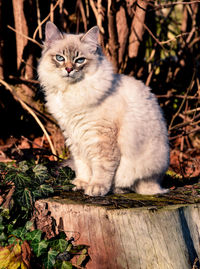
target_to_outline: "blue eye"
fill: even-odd
[[[60,55],[56,55],[56,60],[60,62],[65,60],[65,58],[64,57]]]
[[[79,63],[79,64],[83,63],[86,59],[83,57],[77,59],[76,58],[75,63]]]

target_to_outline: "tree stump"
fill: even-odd
[[[56,232],[63,229],[67,235],[72,236],[77,240],[76,244],[85,244],[89,246],[90,261],[87,263],[86,268],[91,269],[120,269],[124,268],[135,269],[186,269],[199,268],[198,258],[200,258],[200,204],[185,204],[173,198],[166,195],[162,196],[143,196],[132,193],[124,195],[113,195],[105,197],[99,197],[93,198],[85,196],[78,192],[69,192],[62,197],[56,197],[40,200],[36,202],[35,219],[37,227],[51,231],[50,226],[52,221],[56,222]],[[45,218],[51,220],[48,225],[43,224]]]

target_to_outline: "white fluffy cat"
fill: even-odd
[[[134,78],[114,73],[112,66],[103,54],[98,43],[98,27],[94,27],[85,34],[75,35],[61,33],[53,23],[46,23],[44,48],[38,68],[39,79],[44,89],[48,108],[59,124],[64,134],[66,141],[74,160],[76,176],[73,182],[76,190],[83,189],[85,194],[93,196],[106,195],[109,191],[120,192],[131,190],[141,194],[154,194],[163,193],[167,191],[161,188],[160,184],[169,164],[169,150],[166,125],[156,99],[148,87]]]

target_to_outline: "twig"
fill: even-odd
[[[89,2],[94,14],[96,18],[97,24],[101,33],[104,34],[105,32],[103,26],[102,28],[101,19],[98,17],[102,14],[99,14],[99,4],[98,7],[98,11],[95,4],[93,0],[90,0]]]
[[[33,35],[33,40],[35,40],[37,33],[41,26],[50,18],[51,14],[51,12],[53,12],[55,9],[59,4],[61,0],[58,0],[53,8],[52,8],[50,13],[46,16],[46,18],[42,20],[42,21],[37,27]]]
[[[27,36],[19,32],[9,25],[7,25],[8,28],[15,32],[24,37],[30,41],[36,44],[40,47],[43,48],[43,46],[38,42],[34,39]]]
[[[56,151],[54,147],[50,137],[41,121],[40,120],[31,108],[22,100],[21,99],[10,85],[4,81],[0,78],[0,83],[4,85],[12,94],[19,103],[20,101],[20,103],[24,109],[28,111],[33,117],[36,121],[42,130],[46,137],[49,143],[52,153],[54,156],[54,160],[57,160],[56,153]]]
[[[160,44],[167,44],[173,41],[176,41],[178,37],[179,38],[185,36],[190,35],[190,32],[185,32],[187,33],[183,33],[176,36],[175,37],[165,41],[160,41]]]
[[[22,77],[14,77],[12,74],[11,76],[10,74],[9,79],[12,79],[24,82],[36,84],[40,84],[41,83],[37,80],[30,79],[26,79]]]
[[[173,137],[169,137],[170,142],[172,140],[174,140],[183,136],[187,136],[192,133],[194,133],[200,130],[200,127],[198,127],[190,131],[186,132],[182,132],[182,133],[177,135]]]
[[[152,32],[142,20],[137,16],[136,12],[132,9],[132,10],[138,21],[143,24],[144,27],[149,33],[159,46],[161,46],[164,51],[166,51],[165,47],[161,44],[161,43],[155,36]]]
[[[158,99],[159,98],[178,98],[183,99],[186,97],[183,95],[174,95],[171,93],[168,94],[168,93],[164,95],[156,95]],[[191,96],[187,96],[187,99],[192,100],[200,100],[200,95],[199,97]]]
[[[85,33],[87,30],[87,18],[85,14],[84,6],[83,5],[82,0],[78,0],[77,3],[77,5],[81,13],[81,14],[83,21]]]
[[[173,2],[166,4],[161,4],[157,6],[153,6],[155,7],[151,10],[156,10],[160,9],[167,8],[177,5],[191,5],[196,3],[200,3],[200,0],[195,0],[197,1],[187,1],[183,2],[181,1]]]
[[[36,4],[37,14],[37,21],[38,25],[40,25],[41,19],[41,17],[39,5],[39,0],[36,0]],[[39,31],[39,38],[42,39],[42,30],[40,26]]]
[[[187,89],[186,94],[185,92],[184,98],[178,110],[173,116],[171,122],[169,126],[169,130],[172,130],[172,125],[175,119],[178,115],[180,112],[182,108],[185,103],[185,102],[187,99],[188,94],[189,92],[192,88],[194,84],[194,79],[195,73],[194,71],[192,78],[192,79],[188,88]]]

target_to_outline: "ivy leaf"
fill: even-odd
[[[25,227],[27,231],[31,229],[33,226],[33,222],[31,221],[27,221],[25,225]]]
[[[5,229],[5,226],[2,224],[0,224],[0,233],[4,231],[3,230]]]
[[[59,252],[64,252],[66,249],[68,245],[68,241],[67,241],[63,239],[56,239],[58,240],[54,240],[50,242],[49,241],[49,246],[53,249]]]
[[[81,266],[84,261],[85,261],[88,256],[88,252],[86,248],[84,248],[81,252],[80,256],[78,257],[76,265]]]
[[[33,230],[35,231],[28,232],[25,237],[26,240],[31,241],[35,243],[39,243],[41,241],[42,231],[40,230]]]
[[[12,181],[16,184],[14,185],[21,186],[27,185],[31,182],[31,178],[24,173],[22,172],[17,172],[19,173],[15,173],[13,177],[12,175]]]
[[[48,172],[47,167],[43,166],[45,165],[39,164],[37,165],[33,168],[33,170],[34,174],[36,179],[37,179],[41,182],[45,182],[43,181],[49,178],[49,176]]]
[[[59,176],[66,179],[71,180],[72,178],[73,176],[74,178],[74,172],[71,168],[67,167],[62,167],[64,168],[60,168],[59,171]]]
[[[64,269],[72,269],[73,267],[71,263],[67,261],[63,261],[61,267],[59,268]]]
[[[17,229],[12,232],[12,236],[13,235],[18,238],[24,240],[25,239],[25,235],[27,231],[25,227],[21,227]]]
[[[72,269],[73,268],[72,263],[71,263],[67,261],[62,261],[58,260],[60,261],[57,260],[54,266],[54,268],[59,269]]]
[[[18,243],[18,239],[16,237],[12,236],[8,238],[8,241],[9,245],[14,245]]]
[[[20,163],[19,161],[18,168],[20,171],[25,173],[25,172],[29,170],[29,166],[28,166],[26,161],[21,161]]]
[[[42,194],[46,196],[51,193],[54,193],[54,191],[52,187],[48,185],[44,184],[42,185],[40,185],[40,190]]]
[[[1,243],[1,242],[5,241],[7,238],[6,234],[3,232],[1,233],[0,234],[0,245]]]
[[[41,255],[45,254],[47,250],[48,244],[45,240],[43,240],[39,242],[31,242],[31,246],[36,256],[36,257],[40,257]]]
[[[43,262],[46,269],[50,269],[53,268],[56,261],[56,257],[58,254],[58,252],[54,250],[49,250],[47,254],[48,255],[44,257]]]
[[[28,209],[32,207],[33,203],[33,200],[31,191],[27,188],[25,188],[22,193],[21,196],[22,194],[21,199],[22,203],[24,206],[24,207]]]

